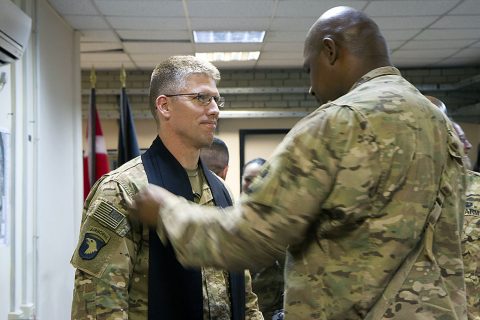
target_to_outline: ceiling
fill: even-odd
[[[378,23],[388,43],[394,64],[400,68],[419,67],[444,67],[480,65],[480,0],[360,0],[342,1],[320,0],[109,0],[48,0],[69,25],[81,32],[81,66],[85,69],[117,69],[123,64],[127,69],[150,70],[161,60],[171,55],[218,51],[260,51],[259,61],[233,62],[214,62],[217,67],[237,69],[300,68],[303,62],[303,41],[309,28],[323,12],[334,6],[345,5],[364,11]],[[192,30],[239,31],[266,30],[264,42],[260,44],[194,44]]]

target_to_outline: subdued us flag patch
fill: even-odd
[[[102,224],[107,227],[111,228],[111,229],[115,231],[125,218],[125,215],[117,210],[112,206],[104,201],[100,201],[97,207],[93,211],[92,217],[93,217]]]

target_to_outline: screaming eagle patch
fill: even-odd
[[[79,252],[78,253],[81,258],[85,260],[91,260],[95,258],[100,251],[106,244],[111,237],[104,231],[98,228],[93,228],[84,234],[84,238],[79,248]]]

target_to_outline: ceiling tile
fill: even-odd
[[[399,57],[400,58],[419,58],[417,59],[426,58],[430,58],[434,59],[445,58],[450,56],[455,53],[459,49],[441,49],[421,50],[423,49],[415,50],[405,50],[401,49],[392,53],[392,57],[395,58]]]
[[[138,61],[142,61],[153,62],[158,63],[166,59],[171,56],[170,54],[166,54],[161,52],[159,53],[146,53],[148,54],[142,53],[136,53],[130,54],[131,59],[136,62]]]
[[[466,58],[470,57],[475,58],[479,58],[480,61],[480,48],[476,47],[472,47],[474,48],[466,48],[456,53],[451,57],[456,58]]]
[[[455,6],[459,2],[456,0],[409,0],[405,1],[371,1],[364,11],[364,12],[374,19],[379,16],[387,17],[392,16],[437,16],[442,15]]]
[[[91,66],[94,66],[96,70],[117,70],[121,69],[122,65],[125,69],[129,70],[133,69],[137,69],[137,68],[132,62],[128,61],[118,62],[102,61],[97,63],[93,63],[86,61],[81,61],[81,68],[84,69],[89,69],[93,67]]]
[[[166,30],[162,31],[158,30],[133,30],[117,29],[118,35],[124,40],[148,40],[146,41],[153,40],[169,40],[190,41],[190,32],[187,30]]]
[[[81,61],[84,62],[128,62],[131,60],[130,59],[127,54],[123,53],[85,53],[81,55]]]
[[[419,32],[419,29],[404,29],[400,30],[381,30],[384,37],[387,41],[395,41],[406,40],[410,39],[414,36]]]
[[[286,31],[267,31],[266,33],[264,42],[266,43],[271,42],[285,42],[296,41],[294,42],[301,40],[302,42],[306,38],[307,30],[303,30],[305,31],[292,31],[294,32]]]
[[[124,48],[126,52],[134,54],[135,53],[158,53],[171,54],[169,55],[176,54],[193,54],[193,48],[192,44],[188,43],[161,43],[139,42],[124,42]]]
[[[184,13],[183,6],[181,1],[136,1],[100,0],[96,0],[96,5],[103,15],[110,16],[151,17],[184,17]]]
[[[213,19],[209,18],[191,18],[191,26],[193,30],[208,30],[217,31],[215,30],[224,31],[236,31],[234,30],[243,31],[257,30],[259,31],[268,29],[269,23],[269,19],[263,18],[250,18],[246,17],[242,18],[232,17],[234,18],[226,17]],[[246,27],[249,30],[245,30]]]
[[[303,55],[302,53],[294,52],[281,52],[269,51],[265,51],[260,53],[260,59],[265,59],[280,60],[278,59],[296,60],[298,59],[299,64],[303,64]]]
[[[298,52],[303,55],[304,44],[303,40],[300,42],[269,42],[264,45],[263,49],[267,51],[273,51],[292,52]]]
[[[430,57],[425,58],[425,57],[421,58],[417,57],[418,58],[404,57],[394,57],[396,58],[392,58],[392,62],[396,67],[401,68],[425,67],[430,66],[437,62],[442,60],[438,58],[434,59],[428,58]]]
[[[410,49],[414,50],[417,49],[436,49],[461,48],[466,47],[472,44],[476,40],[466,39],[459,40],[413,40],[406,43],[402,48],[407,50]]]
[[[213,61],[212,64],[213,64],[222,71],[222,69],[237,69],[254,68],[257,62],[258,61],[232,61],[228,62],[224,61]],[[221,93],[221,89],[219,88],[220,93]],[[220,83],[221,85],[221,80]]]
[[[442,18],[431,26],[431,28],[454,29],[464,29],[475,28],[480,29],[480,15],[463,15],[461,16],[446,16]]]
[[[432,40],[453,39],[479,39],[480,29],[449,29],[451,30],[445,29],[429,29],[422,31],[419,35],[415,37],[415,40]]]
[[[108,30],[97,30],[91,29],[93,30],[81,30],[81,41],[90,42],[98,41],[111,42],[119,41],[118,37],[117,36],[114,31]]]
[[[378,17],[373,20],[378,24],[381,31],[395,29],[420,29],[424,28],[432,23],[438,17],[432,16],[405,16],[401,17],[395,16],[397,17]]]
[[[188,6],[188,13],[191,18],[220,18],[229,17],[246,18],[246,14],[245,10],[248,10],[248,17],[266,17],[267,19],[272,16],[274,5],[274,1],[253,1],[249,0],[235,1],[220,1],[193,1],[187,2]],[[211,22],[215,24],[215,20]]]
[[[288,68],[302,68],[303,62],[304,61],[293,59],[286,59],[274,60],[260,59],[257,63],[257,67],[266,68],[283,68],[281,69]]]
[[[387,44],[390,51],[395,50],[405,44],[405,41],[387,41]]]
[[[106,18],[114,28],[118,29],[141,30],[188,30],[186,18],[171,18],[137,17],[122,17],[108,16]]]
[[[262,44],[256,43],[255,44],[251,43],[250,44],[246,43],[245,44],[241,43],[237,44],[222,43],[220,44],[195,44],[194,47],[197,52],[223,52],[236,51],[234,52],[241,51],[260,51]]]
[[[306,34],[310,28],[315,22],[317,18],[274,18],[271,24],[271,30],[280,31],[302,31]]]
[[[80,30],[103,29],[110,29],[109,25],[106,22],[101,16],[95,16],[65,15],[64,17],[67,22],[75,29]]]
[[[464,14],[468,15],[475,14],[479,15],[480,13],[480,2],[477,0],[464,0],[460,5],[450,12],[450,14],[455,15],[460,14]]]
[[[329,9],[339,5],[339,1],[335,0],[321,0],[323,1],[313,0],[308,1],[300,0],[290,0],[286,1],[278,1],[278,7],[276,13],[276,17],[311,17],[315,18],[313,22],[322,14]],[[356,9],[361,10],[367,5],[367,1],[357,1],[342,1],[341,5],[352,7]]]
[[[91,53],[96,52],[100,52],[118,50],[123,48],[121,43],[119,42],[81,42],[80,45],[80,51],[83,53],[89,52]]]
[[[442,61],[438,64],[439,66],[450,67],[463,67],[467,65],[478,65],[480,62],[480,57],[473,58],[471,57],[452,57]]]
[[[56,9],[56,11],[63,15],[97,15],[99,14],[93,5],[92,6],[91,0],[49,0],[50,4]]]

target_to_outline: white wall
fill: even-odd
[[[79,38],[67,24],[59,18],[45,1],[38,1],[38,77],[37,142],[38,160],[36,169],[38,176],[37,200],[38,257],[37,320],[70,319],[70,308],[73,286],[73,269],[69,262],[77,241],[82,201],[81,138],[80,77],[79,50]]]
[[[33,20],[33,29],[28,49],[21,60],[12,65],[12,100],[10,105],[14,115],[12,121],[14,156],[12,169],[14,188],[12,211],[15,218],[15,237],[9,249],[13,258],[5,268],[12,270],[12,281],[4,286],[4,269],[3,254],[0,250],[1,282],[0,319],[7,319],[5,312],[8,308],[9,319],[69,320],[73,285],[73,270],[69,262],[77,241],[82,206],[81,117],[79,45],[79,36],[55,13],[46,0],[31,1],[16,1]],[[5,112],[2,99],[0,119]]]
[[[6,243],[0,243],[0,289],[0,314],[0,319],[6,319],[9,310],[10,302],[10,291],[5,289],[10,287],[10,278],[11,272],[10,268],[11,262],[11,240],[10,236],[12,231],[10,227],[12,216],[10,210],[6,211],[3,205],[4,214],[7,220],[7,238],[2,240],[6,240]],[[10,66],[2,66],[0,69],[0,73],[5,72],[7,81],[6,85],[0,90],[0,129],[3,131],[11,131],[12,123],[12,113],[11,92],[12,88],[11,83],[11,77]]]

